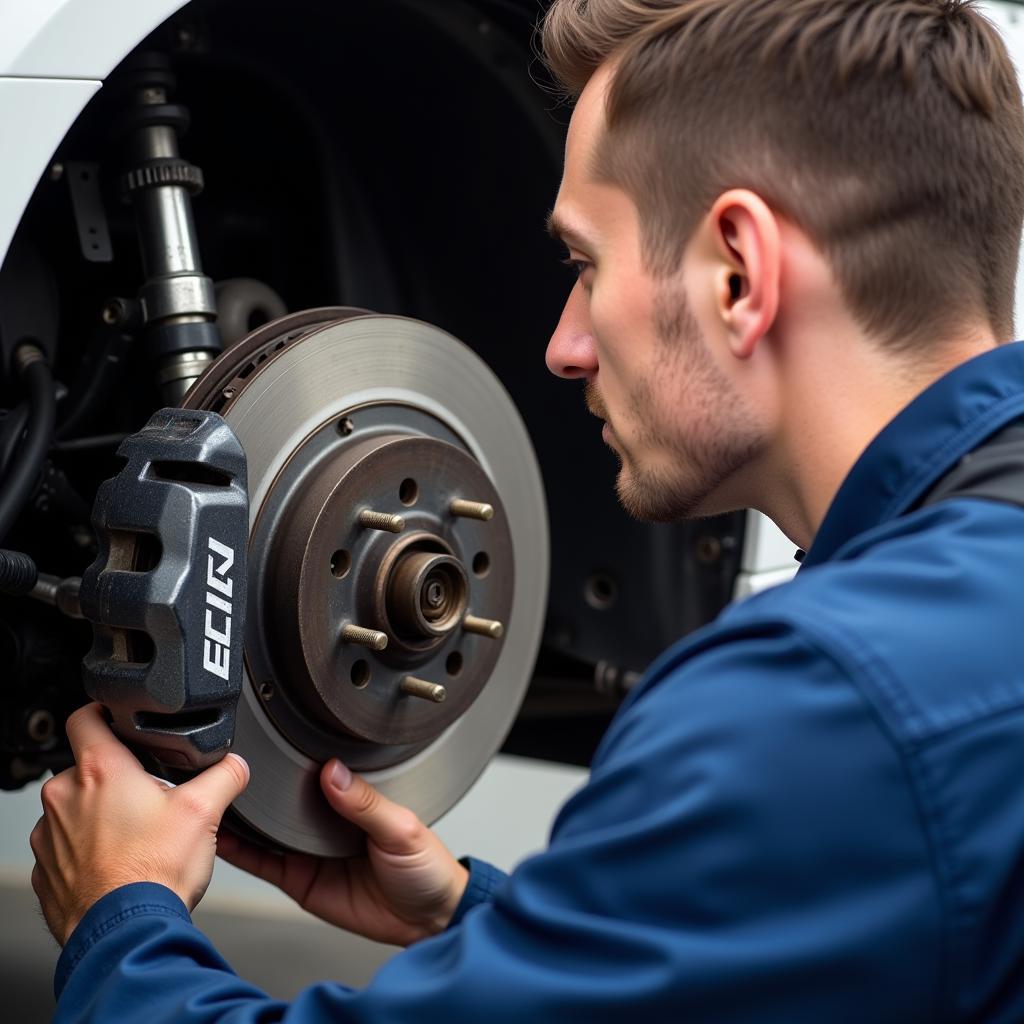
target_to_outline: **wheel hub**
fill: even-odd
[[[377,746],[394,746],[393,762],[409,755],[407,748],[434,739],[465,712],[483,688],[498,659],[505,638],[474,634],[468,613],[504,624],[511,609],[514,575],[510,534],[500,497],[475,460],[450,442],[430,437],[377,433],[372,423],[362,431],[359,410],[347,417],[354,431],[344,438],[335,431],[325,453],[321,442],[293,456],[293,470],[308,462],[305,473],[278,481],[271,498],[284,504],[272,528],[267,569],[268,591],[261,624],[270,652],[265,674],[280,694],[284,678],[303,706],[325,728]],[[452,515],[452,503],[469,492],[497,511],[489,522]],[[352,768],[380,767],[388,755],[372,746],[349,745]],[[426,699],[403,685],[410,674],[444,688],[444,700]]]

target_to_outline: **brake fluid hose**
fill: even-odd
[[[15,351],[13,360],[27,393],[29,410],[24,441],[12,460],[10,470],[0,485],[0,544],[6,538],[25,504],[31,496],[53,438],[56,406],[52,374],[43,352],[33,343],[23,343]]]

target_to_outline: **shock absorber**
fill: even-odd
[[[122,80],[132,101],[119,120],[130,164],[121,181],[123,194],[134,210],[145,278],[139,293],[139,309],[144,327],[144,342],[155,365],[163,398],[167,405],[176,405],[223,346],[215,321],[217,312],[213,282],[202,271],[190,198],[203,190],[202,170],[180,157],[179,138],[190,124],[187,108],[167,100],[176,85],[169,60],[159,53],[143,53],[122,71]]]

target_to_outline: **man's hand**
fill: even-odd
[[[77,710],[67,721],[67,732],[77,765],[48,780],[41,789],[44,813],[29,838],[36,860],[31,879],[50,930],[62,946],[90,906],[108,892],[128,883],[147,881],[167,885],[192,910],[204,894],[212,874],[219,822],[226,808],[246,787],[249,775],[245,761],[232,754],[179,787],[170,789],[148,774],[134,756],[111,732],[97,703]]]
[[[249,846],[227,832],[221,833],[217,851],[229,862],[280,887],[303,908],[330,923],[380,942],[404,946],[445,929],[466,888],[468,872],[413,812],[390,801],[335,759],[326,763],[320,775],[324,794],[335,811],[367,832],[367,855],[350,859],[324,859],[302,854],[280,855]]]

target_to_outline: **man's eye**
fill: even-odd
[[[581,277],[587,269],[589,269],[592,265],[589,261],[576,259],[570,257],[563,260],[563,264],[573,269],[578,277]]]

